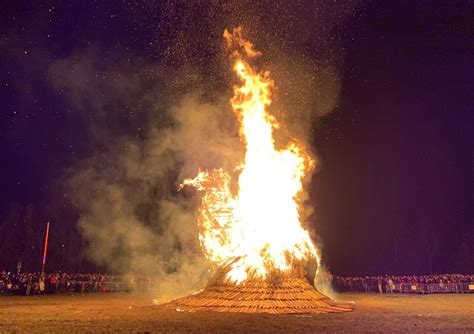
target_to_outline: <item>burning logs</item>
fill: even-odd
[[[239,312],[244,313],[302,314],[305,313],[313,313],[317,314],[326,313],[336,313],[352,311],[353,307],[348,304],[335,302],[315,289],[306,279],[294,277],[286,277],[278,282],[270,282],[267,280],[250,280],[240,285],[236,285],[231,283],[217,282],[196,293],[172,302],[169,306],[175,307],[180,310],[189,311]]]

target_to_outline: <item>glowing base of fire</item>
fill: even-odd
[[[347,312],[353,310],[353,305],[334,301],[317,290],[310,284],[306,278],[293,276],[277,276],[270,280],[250,280],[238,285],[229,282],[218,278],[210,281],[207,287],[188,296],[171,302],[168,306],[180,311],[187,311],[191,312],[198,311],[227,312],[250,313],[295,314],[310,313],[314,314]]]

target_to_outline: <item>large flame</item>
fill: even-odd
[[[204,252],[208,259],[218,266],[225,264],[231,266],[226,275],[227,279],[238,284],[252,277],[264,278],[274,271],[286,273],[293,270],[295,262],[300,264],[309,258],[315,258],[319,265],[318,252],[311,240],[308,232],[301,226],[297,196],[302,192],[302,178],[314,165],[314,161],[305,153],[302,145],[295,142],[289,143],[285,149],[279,150],[275,148],[273,130],[279,127],[276,119],[267,111],[272,101],[271,94],[274,83],[270,78],[269,72],[257,73],[245,59],[255,57],[260,55],[249,41],[242,38],[240,27],[231,33],[225,30],[224,37],[229,48],[235,48],[232,57],[234,64],[233,69],[242,84],[234,86],[234,95],[230,102],[239,119],[241,139],[246,149],[245,158],[240,168],[237,194],[231,194],[231,175],[222,169],[201,172],[193,179],[184,180],[182,186],[190,185],[203,192],[199,218],[200,240]]]

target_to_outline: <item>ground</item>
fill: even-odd
[[[160,306],[153,305],[151,296],[131,293],[105,293],[105,294],[29,296],[0,296],[0,333],[37,333],[116,332],[170,332],[217,333],[236,332],[240,333],[259,332],[273,333],[278,332],[352,332],[439,332],[474,333],[474,294],[424,295],[341,294],[341,299],[354,301],[356,306],[353,312],[341,314],[309,315],[282,315],[182,312]]]

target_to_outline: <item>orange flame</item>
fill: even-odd
[[[259,52],[254,50],[253,44],[243,38],[241,28],[237,28],[231,33],[225,29],[224,36],[229,48],[238,47],[233,53],[234,63],[233,69],[242,84],[234,86],[234,95],[230,102],[241,124],[240,129],[241,138],[246,150],[245,157],[238,180],[238,193],[234,196],[231,191],[231,176],[222,169],[200,172],[195,178],[184,180],[181,186],[190,185],[203,192],[198,222],[200,231],[200,241],[204,253],[211,262],[217,265],[229,264],[230,268],[226,275],[227,279],[239,285],[250,277],[266,278],[272,271],[287,272],[291,271],[293,262],[303,262],[312,256],[319,263],[318,251],[312,242],[309,233],[300,224],[297,197],[302,190],[302,178],[314,165],[314,161],[306,154],[302,145],[292,142],[283,150],[276,150],[272,131],[279,126],[277,120],[267,111],[272,102],[271,92],[275,82],[271,80],[269,72],[257,73],[244,58],[260,56]]]

